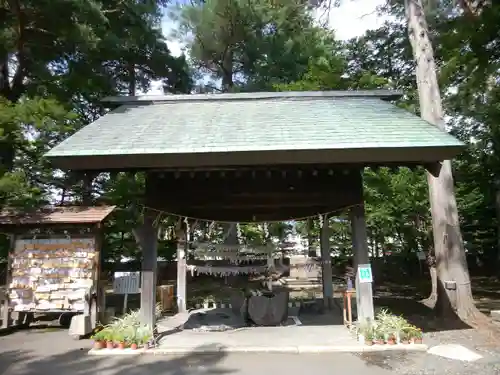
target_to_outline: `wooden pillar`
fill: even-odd
[[[372,282],[368,282],[364,279],[360,283],[360,273],[359,271],[361,266],[370,266],[367,238],[367,234],[364,207],[363,205],[359,205],[352,208],[350,212],[352,232],[352,237],[354,257],[354,269],[356,273],[356,278],[355,282],[356,288],[356,293],[357,313],[358,321],[373,320],[374,318],[374,312]]]
[[[320,240],[322,276],[322,285],[324,305],[326,309],[331,309],[333,305],[333,296],[332,273],[332,269],[330,249],[330,236],[329,219],[328,215],[323,215],[323,224],[321,228]]]
[[[313,258],[317,257],[317,253],[316,248],[312,234],[313,226],[313,220],[312,218],[308,218],[306,222],[307,231],[308,251],[308,257]]]
[[[93,302],[96,304],[95,309],[96,316],[92,317],[91,313],[91,325],[93,329],[98,322],[104,322],[107,318],[105,314],[106,310],[106,282],[101,279],[104,260],[102,254],[102,246],[104,238],[102,223],[98,223],[94,230],[95,242],[94,273],[93,277],[95,285],[95,290],[96,298]]]
[[[141,280],[141,323],[149,326],[154,329],[156,322],[155,310],[156,306],[156,294],[157,272],[157,251],[158,237],[157,229],[154,225],[155,217],[155,212],[145,208],[144,217],[144,221],[140,233],[141,246],[143,255],[142,263]]]
[[[226,245],[235,246],[239,245],[239,242],[237,230],[237,225],[236,223],[232,223],[227,225],[227,236],[225,239],[224,244]]]
[[[7,264],[5,286],[5,290],[0,291],[0,293],[5,292],[5,295],[0,296],[0,301],[4,300],[3,301],[3,305],[2,328],[8,328],[10,319],[10,310],[9,312],[10,304],[10,299],[9,295],[10,285],[12,279],[11,275],[12,275],[11,269],[12,265],[12,257],[15,250],[16,235],[11,233],[10,238],[10,244],[8,252],[7,260]]]
[[[177,249],[177,284],[176,288],[177,294],[177,309],[179,313],[187,312],[187,285],[186,278],[187,280],[186,258],[189,248],[189,233],[186,226],[184,229],[184,242],[178,244]]]

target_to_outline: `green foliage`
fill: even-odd
[[[339,47],[330,32],[314,25],[314,21],[309,10],[302,1],[290,0],[271,1],[267,0],[238,0],[234,1],[216,0],[194,2],[172,9],[171,16],[180,23],[179,35],[188,43],[193,66],[210,75],[215,79],[222,79],[222,90],[264,90],[279,82],[291,82],[299,79],[308,67],[309,61],[320,61],[332,55]]]
[[[418,114],[413,60],[405,23],[387,22],[378,29],[347,42],[336,41],[332,32],[314,22],[311,6],[296,0],[218,0],[196,1],[176,7],[169,5],[170,14],[181,24],[177,35],[188,43],[189,57],[172,58],[160,29],[161,12],[167,1],[103,0],[57,0],[49,1],[6,2],[0,6],[0,186],[0,208],[11,206],[28,209],[49,203],[61,204],[82,202],[81,177],[70,171],[53,171],[42,156],[48,149],[105,112],[98,100],[106,96],[147,90],[153,80],[160,80],[168,93],[190,93],[194,82],[209,73],[213,82],[196,87],[198,91],[318,90],[391,88],[405,91],[398,105]],[[468,144],[468,149],[454,164],[461,226],[468,251],[485,257],[492,266],[500,260],[500,90],[498,72],[500,68],[499,5],[484,6],[473,14],[459,12],[455,1],[434,2],[428,12],[450,131]],[[430,217],[424,169],[382,169],[364,171],[366,208],[370,243],[375,255],[384,256],[388,251],[406,254],[431,248]],[[106,258],[117,260],[123,255],[139,259],[140,254],[133,231],[140,222],[144,175],[100,174],[94,180],[92,196],[95,202],[117,205],[117,210],[105,228],[104,251]],[[345,256],[351,255],[350,229],[346,213],[330,219],[332,248]],[[159,255],[170,259],[175,256],[174,218],[162,217],[158,221],[165,234],[159,244]],[[265,241],[262,228],[257,225],[241,225],[242,234],[246,243],[260,244]],[[314,218],[310,223],[298,223],[297,231],[317,242],[320,227]],[[393,0],[385,8],[397,21],[404,19],[403,1]],[[270,235],[284,238],[292,229],[289,223],[274,223],[269,226]],[[226,227],[217,224],[212,240],[221,241]],[[8,240],[4,236],[0,240],[0,258],[6,254]],[[207,240],[206,224],[198,224],[202,228],[200,240]]]
[[[29,209],[49,203],[54,204],[80,203],[82,199],[81,176],[70,171],[54,171],[42,157],[45,152],[87,123],[98,118],[104,111],[99,101],[106,96],[128,93],[135,94],[137,90],[147,90],[152,80],[160,80],[167,92],[190,92],[192,83],[185,57],[175,58],[171,56],[160,28],[162,9],[167,3],[163,0],[140,2],[133,0],[58,0],[50,2],[44,1],[3,2],[0,10],[0,208],[8,206]],[[93,199],[105,200],[109,192],[100,190],[101,185],[114,191],[113,177],[100,175],[94,185]],[[133,187],[118,187],[124,195],[116,198],[118,206],[124,207],[137,193]],[[128,233],[138,213],[125,213],[116,221]],[[116,234],[116,229],[104,243],[111,243]],[[110,256],[115,257],[114,250],[109,250]],[[7,248],[3,246],[1,255],[6,253]]]

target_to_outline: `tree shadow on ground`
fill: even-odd
[[[450,301],[446,301],[449,313],[446,319],[439,319],[435,310],[423,303],[423,300],[429,296],[431,289],[430,280],[414,280],[410,283],[402,279],[400,283],[384,283],[376,287],[374,295],[374,303],[376,308],[383,308],[388,309],[391,313],[405,317],[410,323],[420,328],[424,332],[436,332],[457,330],[472,329],[472,327],[458,318],[452,311]],[[442,291],[440,295],[446,298],[446,292]],[[438,288],[442,284],[438,284]]]
[[[473,293],[474,297],[478,299],[482,298],[486,298],[495,299],[500,301],[500,280],[496,277],[481,277],[476,276],[471,278]]]
[[[375,308],[388,310],[394,314],[403,316],[411,324],[419,328],[424,332],[434,332],[467,329],[473,328],[459,319],[449,319],[445,324],[436,317],[434,310],[424,305],[421,301],[414,298],[401,296],[401,297],[394,296],[390,297],[382,296],[384,297],[375,296],[374,299]]]
[[[199,347],[192,352],[176,356],[163,356],[151,354],[145,354],[114,356],[88,356],[86,350],[73,350],[60,354],[44,357],[38,357],[26,351],[8,351],[0,353],[0,366],[2,375],[37,375],[56,374],[89,375],[99,374],[104,375],[152,375],[156,374],[167,375],[191,375],[199,373],[218,375],[230,374],[237,370],[220,367],[219,363],[227,355],[223,352],[205,353],[201,352],[210,348]]]

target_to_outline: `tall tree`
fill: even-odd
[[[429,192],[432,215],[433,232],[437,274],[437,292],[436,309],[442,316],[447,317],[456,315],[461,319],[466,321],[475,318],[478,311],[474,304],[464,246],[459,224],[459,219],[455,195],[451,161],[447,160],[442,162],[438,177],[428,174]],[[445,131],[444,115],[433,49],[422,0],[405,0],[405,8],[409,38],[411,42],[416,66],[416,74],[421,116],[427,121]],[[450,281],[455,282],[455,288],[451,288],[446,285]]]
[[[89,122],[96,119],[105,112],[100,102],[103,97],[130,92],[136,89],[147,90],[152,80],[161,80],[166,92],[189,92],[191,88],[190,74],[185,59],[171,57],[160,27],[162,9],[167,3],[163,0],[141,1],[131,0],[27,1],[11,0],[0,3],[0,209],[6,206],[32,207],[50,202],[57,204],[80,200],[82,193],[82,177],[70,172],[55,174],[42,157],[48,149]],[[99,188],[111,188],[102,181],[111,176],[100,176],[92,186],[96,189],[91,195],[96,198],[103,194]],[[54,202],[54,190],[60,197]]]
[[[250,90],[254,91],[271,89],[273,83],[297,81],[307,70],[310,59],[317,60],[331,55],[337,46],[331,34],[326,30],[316,26],[308,7],[304,2],[296,0],[281,0],[277,1],[263,0],[209,0],[193,2],[175,9],[170,13],[180,24],[179,34],[187,40],[192,62],[195,68],[221,82],[220,88],[212,87],[217,91]]]

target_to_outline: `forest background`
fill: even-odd
[[[351,39],[341,40],[335,35],[335,6],[334,2],[291,0],[213,0],[172,3],[165,0],[8,0],[0,2],[0,208],[30,209],[46,205],[80,204],[84,198],[80,176],[74,173],[53,170],[42,155],[56,144],[106,112],[99,100],[106,96],[135,94],[154,91],[172,94],[185,93],[299,90],[399,89],[405,94],[396,104],[420,116],[414,56],[408,35],[404,0],[388,0],[379,7],[374,27]],[[497,275],[500,264],[500,46],[500,6],[479,2],[473,13],[463,1],[423,1],[435,59],[447,130],[467,144],[467,149],[453,163],[460,226],[470,267],[485,275]],[[427,181],[424,169],[383,169],[364,171],[366,209],[370,249],[373,257],[402,259],[398,267],[411,267],[419,251],[432,252],[433,242]],[[107,260],[118,260],[123,255],[140,260],[140,252],[132,233],[139,221],[144,177],[119,173],[97,175],[92,184],[92,203],[117,205],[118,209],[107,224],[103,250]],[[332,251],[344,257],[351,256],[350,229],[345,214],[341,212],[330,220]],[[296,230],[316,241],[318,234],[318,222],[311,220],[297,225]],[[168,259],[174,258],[175,237],[162,240],[158,253]],[[282,239],[293,230],[289,223],[274,223],[270,228],[272,235]],[[251,241],[259,230],[256,225],[245,225],[242,235]],[[0,236],[0,259],[6,259],[8,248],[7,235]],[[353,0],[345,9],[363,8],[364,0]],[[164,217],[161,226],[173,226],[176,218]],[[165,34],[176,43],[167,43]]]

